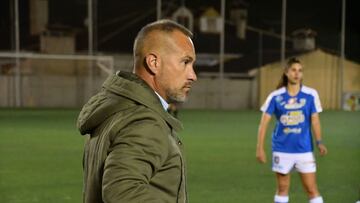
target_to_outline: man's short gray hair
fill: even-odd
[[[141,51],[144,45],[144,42],[148,34],[152,32],[153,31],[161,31],[167,33],[171,33],[176,30],[181,32],[185,35],[191,38],[193,37],[193,36],[192,32],[182,25],[179,24],[174,21],[166,19],[162,19],[164,20],[159,20],[148,24],[143,27],[138,33],[135,39],[133,47],[133,51],[134,57],[140,56],[141,55]]]

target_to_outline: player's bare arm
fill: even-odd
[[[258,139],[257,143],[256,156],[257,160],[261,163],[266,163],[266,155],[264,145],[265,138],[268,125],[271,119],[271,116],[268,114],[263,112],[259,127],[258,132]]]
[[[314,136],[316,141],[316,145],[319,151],[321,156],[322,156],[326,155],[328,151],[322,140],[321,129],[320,118],[318,113],[314,113],[313,115],[312,113],[311,120],[312,127],[314,134]]]

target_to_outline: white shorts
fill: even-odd
[[[312,152],[302,153],[289,153],[277,152],[273,152],[272,163],[272,170],[279,173],[284,174],[288,174],[294,167],[298,172],[303,173],[312,173],[316,172],[316,165],[314,156]]]

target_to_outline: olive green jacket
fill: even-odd
[[[111,76],[104,82],[102,91],[91,98],[81,111],[78,120],[77,125],[82,135],[88,134],[85,145],[84,156],[84,184],[83,197],[85,203],[130,203],[134,202],[179,203],[187,202],[185,172],[185,163],[181,152],[182,144],[175,132],[182,129],[181,123],[165,111],[157,95],[142,79],[131,73],[120,72]]]

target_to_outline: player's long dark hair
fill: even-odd
[[[290,58],[287,62],[286,67],[285,65],[284,70],[280,80],[278,84],[276,89],[279,89],[283,87],[286,87],[288,83],[288,79],[285,73],[286,73],[291,66],[296,63],[301,64],[300,60],[294,57]]]

